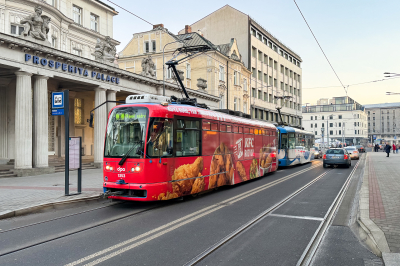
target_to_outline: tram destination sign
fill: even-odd
[[[26,53],[25,56],[25,62],[29,61],[36,65],[40,65],[44,67],[48,67],[57,70],[57,69],[66,72],[75,74],[80,75],[86,78],[90,78],[99,80],[111,83],[118,85],[120,82],[120,78],[103,74],[95,71],[89,71],[84,68],[71,65],[52,60],[49,60],[45,58],[41,58],[37,56],[33,56]]]

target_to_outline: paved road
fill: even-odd
[[[295,265],[303,253],[325,215],[355,164],[349,169],[341,168],[323,169],[320,159],[308,164],[281,170],[274,174],[232,187],[221,188],[217,191],[193,198],[157,203],[138,203],[104,204],[23,217],[0,221],[0,265],[166,265],[183,265],[265,210],[280,202],[287,197],[325,172],[326,174],[310,186],[251,227],[224,245],[200,262],[200,265]],[[48,219],[55,219],[48,222],[42,222]],[[77,211],[82,213],[74,215]]]

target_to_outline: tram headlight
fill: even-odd
[[[113,171],[113,167],[111,165],[110,167],[110,171]]]
[[[104,168],[107,170],[111,169],[110,168],[110,166],[108,165]]]
[[[135,172],[135,168],[133,166],[131,169],[131,172]]]
[[[140,171],[141,168],[138,166],[137,165],[135,169],[137,172]]]

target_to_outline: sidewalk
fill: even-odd
[[[57,203],[72,201],[98,196],[102,191],[102,169],[82,170],[82,194],[71,196],[64,196],[64,172],[48,174],[37,176],[0,178],[0,216],[13,211],[24,209],[44,204]],[[77,171],[70,171],[70,194],[77,192]]]
[[[386,263],[385,257],[389,260],[394,260],[395,264],[386,264],[389,265],[400,265],[400,154],[395,154],[391,153],[388,159],[385,152],[369,152],[367,156],[362,188],[360,194],[360,224],[369,236],[378,253],[381,253]]]

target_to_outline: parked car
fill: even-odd
[[[356,145],[355,147],[357,148],[359,153],[364,153],[365,151],[364,147],[361,145]]]
[[[351,160],[350,155],[346,149],[342,148],[332,148],[328,150],[327,150],[325,154],[323,156],[323,167],[326,168],[331,165],[344,165],[348,169],[351,165]]]
[[[314,153],[314,157],[315,159],[322,158],[322,150],[317,147],[314,147],[315,151]]]
[[[345,147],[345,148],[350,155],[351,159],[357,159],[358,161],[359,157],[359,153],[356,147],[357,146],[347,146],[349,147]]]

